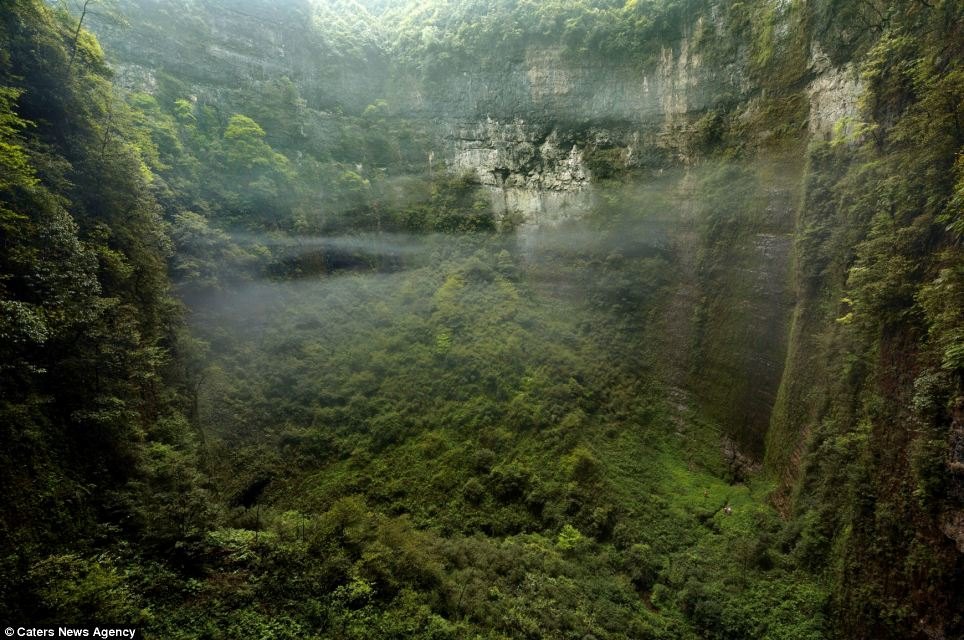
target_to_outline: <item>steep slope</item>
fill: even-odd
[[[0,511],[0,610],[5,620],[29,620],[57,614],[78,615],[67,594],[97,585],[86,602],[122,619],[136,612],[117,577],[124,563],[111,552],[92,558],[114,536],[144,545],[168,548],[175,532],[169,519],[160,515],[179,495],[204,519],[206,494],[197,471],[192,431],[182,412],[180,365],[172,360],[180,314],[165,271],[170,242],[149,182],[150,145],[134,137],[130,113],[110,90],[110,74],[96,40],[66,15],[51,12],[35,1],[6,2],[0,17],[0,211],[0,450],[0,492],[5,496]],[[183,518],[186,512],[176,509],[167,516]]]

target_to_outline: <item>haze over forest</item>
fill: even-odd
[[[350,639],[955,640],[964,634],[964,4],[951,0],[4,0],[0,8],[0,620],[3,626],[130,625],[157,639]]]

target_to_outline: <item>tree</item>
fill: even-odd
[[[275,227],[290,210],[286,205],[291,199],[291,181],[293,177],[287,158],[273,150],[265,140],[265,132],[253,119],[240,114],[232,115],[223,135],[224,155],[224,166],[228,173],[224,186],[227,190],[232,203],[236,208],[235,214],[243,213]],[[229,185],[232,180],[236,181],[236,186]]]

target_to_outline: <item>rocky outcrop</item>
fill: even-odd
[[[644,146],[670,148],[675,144],[669,132],[690,114],[706,106],[709,94],[719,89],[719,81],[704,74],[699,57],[692,54],[686,39],[676,47],[663,47],[658,60],[648,71],[636,65],[607,64],[597,59],[575,60],[560,47],[530,48],[521,60],[506,63],[504,68],[456,72],[441,85],[426,87],[408,105],[410,115],[459,122],[449,128],[445,137],[451,141],[447,162],[454,171],[472,173],[487,190],[497,211],[521,219],[524,226],[553,225],[586,211],[593,201],[594,176],[586,161],[587,149],[599,146],[621,149],[621,161],[626,168],[639,164],[648,154]]]
[[[583,153],[577,144],[565,141],[558,130],[528,125],[522,119],[508,124],[488,120],[454,127],[449,137],[452,146],[448,161],[450,169],[456,172],[472,174],[488,193],[495,211],[502,216],[520,216],[523,226],[542,226],[554,224],[587,210],[591,203],[591,174],[584,161]]]
[[[808,128],[811,136],[828,139],[835,134],[835,128],[840,128],[837,134],[846,135],[851,131],[858,112],[861,87],[856,69],[851,64],[841,68],[832,66],[827,56],[821,51],[818,42],[812,46],[811,65],[815,78],[806,89],[809,99],[809,113]]]

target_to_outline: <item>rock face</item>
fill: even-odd
[[[810,136],[828,139],[834,134],[835,127],[843,126],[842,134],[848,133],[858,112],[858,104],[861,88],[857,72],[852,64],[842,68],[832,67],[828,58],[820,50],[819,45],[814,44],[811,58],[811,66],[816,76],[807,89],[810,107],[808,125]]]
[[[525,226],[541,226],[552,225],[571,217],[577,217],[591,206],[591,174],[584,161],[582,150],[575,144],[564,141],[558,130],[527,125],[522,119],[508,124],[488,119],[482,122],[454,126],[448,137],[451,141],[448,164],[453,171],[473,174],[489,194],[495,211],[502,215],[522,214],[521,222]]]
[[[473,173],[490,192],[497,210],[519,215],[526,225],[551,225],[573,216],[592,202],[593,174],[586,162],[586,148],[600,146],[623,149],[623,161],[628,167],[640,162],[647,146],[662,152],[676,145],[671,130],[685,122],[688,115],[701,112],[732,87],[717,70],[705,70],[698,55],[692,55],[687,37],[675,46],[662,48],[656,62],[648,68],[593,59],[577,60],[560,47],[528,48],[520,59],[507,61],[499,68],[457,70],[439,82],[420,87],[415,91],[393,93],[405,97],[397,109],[409,116],[457,123],[448,127],[445,137],[451,141],[447,161],[453,170]]]
[[[138,86],[138,80],[146,74],[161,72],[210,94],[226,93],[237,87],[255,88],[266,81],[283,77],[291,79],[312,108],[322,110],[342,108],[358,112],[379,97],[388,77],[388,65],[372,34],[358,25],[363,36],[350,44],[355,48],[349,56],[340,50],[344,43],[334,41],[331,32],[344,26],[344,17],[327,4],[303,0],[291,0],[281,3],[268,0],[235,0],[231,2],[208,0],[122,0],[118,5],[119,12],[134,19],[119,22],[99,13],[91,13],[88,24],[120,67],[121,81]]]
[[[409,115],[425,115],[438,118],[492,118],[503,122],[522,118],[529,121],[578,123],[591,122],[619,122],[648,123],[661,121],[667,113],[676,114],[705,107],[731,87],[721,74],[705,71],[698,56],[691,55],[688,38],[672,46],[663,47],[657,59],[649,67],[592,57],[578,58],[559,46],[530,47],[516,59],[508,59],[495,66],[458,68],[443,78],[422,84],[415,90],[403,88],[413,86],[410,77],[392,87],[392,95],[408,97],[399,109]]]

